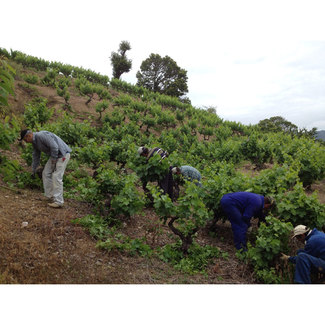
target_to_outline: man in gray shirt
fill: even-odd
[[[172,171],[174,174],[183,175],[184,178],[189,181],[194,182],[197,186],[202,187],[201,180],[201,175],[199,171],[195,168],[194,167],[185,165],[185,166],[178,167],[174,167],[172,170]]]
[[[32,167],[33,175],[35,175],[36,170],[40,163],[41,152],[43,152],[50,157],[43,170],[42,177],[44,189],[44,194],[47,199],[54,202],[49,203],[48,205],[53,208],[58,208],[62,207],[64,202],[63,195],[63,176],[67,165],[70,159],[71,148],[58,136],[48,131],[33,132],[30,130],[22,130],[20,142],[23,140],[28,143],[32,143],[33,147],[33,154]]]

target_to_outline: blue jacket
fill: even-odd
[[[258,194],[247,192],[237,192],[225,194],[222,198],[224,204],[229,204],[234,206],[238,208],[241,213],[244,220],[248,220],[253,217],[260,218],[264,218],[263,212],[264,204],[264,196]]]
[[[307,235],[304,249],[298,249],[297,254],[303,252],[312,256],[323,259],[325,262],[325,234],[315,228]],[[289,261],[293,263],[297,263],[296,262],[297,255],[289,258]]]

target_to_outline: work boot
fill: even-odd
[[[52,202],[54,203],[48,203],[48,206],[54,208],[61,208],[63,205],[56,202]]]

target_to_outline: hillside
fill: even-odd
[[[87,230],[78,225],[70,223],[73,219],[82,217],[92,212],[92,207],[88,204],[72,199],[66,199],[65,208],[53,211],[42,198],[41,190],[23,189],[11,190],[5,188],[9,187],[2,179],[0,183],[1,231],[1,251],[2,260],[0,271],[2,283],[63,283],[68,284],[81,283],[125,283],[143,284],[186,283],[254,283],[254,279],[245,265],[236,259],[235,250],[232,246],[232,238],[230,226],[225,227],[227,242],[219,242],[224,251],[229,253],[229,260],[221,261],[210,266],[207,275],[190,275],[177,271],[171,266],[157,259],[150,260],[137,256],[132,256],[116,251],[110,253],[96,248],[96,240],[90,236]],[[166,226],[160,226],[156,217],[152,211],[148,210],[145,215],[135,215],[130,223],[125,224],[123,231],[137,237],[147,234],[151,243],[158,245],[168,242],[168,231]],[[24,113],[24,105],[32,99],[34,93],[21,86],[21,82],[18,78],[15,82],[15,98],[10,98],[11,111],[18,116]],[[78,95],[71,88],[71,105],[75,110],[74,117],[77,122],[92,115],[96,121],[93,105],[87,106],[84,99]],[[47,98],[50,106],[59,111],[64,102],[56,93],[55,89],[34,84],[33,91],[39,96]],[[17,159],[26,171],[30,169],[20,156],[20,149],[17,142],[11,146],[11,151],[2,151],[8,158]],[[29,222],[27,227],[22,226],[22,222]],[[207,240],[206,235],[202,234],[202,241]],[[22,73],[29,72],[23,68]],[[53,120],[57,119],[55,113]],[[152,229],[157,226],[157,230]]]
[[[257,275],[258,271],[253,265],[238,257],[234,247],[230,223],[222,218],[218,220],[213,232],[193,212],[191,222],[201,222],[195,238],[196,249],[175,264],[173,259],[178,258],[177,237],[163,220],[154,204],[144,195],[141,174],[152,185],[156,184],[146,173],[135,152],[140,145],[160,146],[169,151],[168,163],[174,165],[188,164],[197,167],[203,175],[203,192],[197,196],[196,189],[182,185],[180,195],[194,207],[199,196],[205,205],[198,208],[202,216],[217,208],[221,196],[230,191],[250,191],[274,195],[279,202],[275,216],[283,215],[286,222],[303,222],[324,227],[325,213],[324,148],[308,139],[295,139],[283,134],[261,134],[255,126],[246,127],[236,122],[224,121],[216,115],[190,106],[170,97],[154,94],[120,81],[111,80],[108,87],[95,82],[72,76],[65,77],[62,73],[54,76],[55,84],[51,83],[48,72],[25,65],[13,59],[11,63],[15,70],[15,96],[10,97],[6,115],[14,119],[19,126],[14,132],[17,139],[19,128],[28,127],[34,130],[46,129],[60,135],[74,150],[65,175],[65,207],[53,211],[42,198],[41,179],[31,180],[30,175],[31,149],[29,145],[20,146],[17,141],[12,141],[9,148],[0,150],[3,164],[0,168],[0,192],[1,222],[0,252],[2,259],[0,266],[1,283],[130,283],[147,284],[162,283],[231,284],[268,282]],[[57,84],[66,77],[70,80],[65,90],[69,92],[69,101],[58,95]],[[254,246],[259,229],[256,218],[247,237]],[[41,111],[51,110],[50,119],[41,123],[35,116]],[[189,229],[193,225],[180,217],[177,222],[180,229]],[[302,203],[299,209],[303,212],[298,218],[293,206]],[[159,164],[150,166],[152,170],[159,172]],[[97,90],[85,90],[89,85],[94,85]],[[296,244],[291,242],[288,249],[294,250]],[[289,280],[282,275],[278,278],[284,282]],[[311,220],[303,220],[305,211]],[[310,151],[296,150],[305,146]],[[287,200],[288,209],[281,202]],[[281,268],[276,256],[276,267]],[[107,106],[98,106],[105,101]],[[273,273],[270,282],[275,281]],[[179,200],[176,206],[183,204]]]

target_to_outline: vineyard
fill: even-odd
[[[325,148],[323,140],[317,141],[307,133],[273,132],[263,130],[257,125],[246,126],[238,122],[222,120],[215,112],[194,107],[176,98],[153,92],[143,88],[84,69],[56,62],[50,62],[15,51],[0,50],[0,55],[7,58],[12,84],[12,91],[7,87],[8,97],[1,107],[0,140],[1,214],[11,205],[17,215],[28,217],[30,226],[21,229],[19,224],[3,215],[0,253],[7,260],[0,263],[0,282],[5,283],[258,283],[276,284],[292,283],[293,267],[280,261],[280,252],[294,256],[298,244],[290,239],[293,227],[298,224],[325,230]],[[42,179],[31,177],[32,145],[19,145],[18,140],[21,128],[50,131],[61,137],[72,149],[71,158],[64,177],[64,190],[66,206],[58,211],[48,210],[37,198],[42,196]],[[220,210],[220,200],[225,193],[245,191],[273,197],[277,203],[261,225],[254,219],[248,237],[248,252],[237,252],[234,246],[230,225]],[[162,193],[157,185],[170,166],[190,165],[199,170],[202,176],[202,188],[173,175],[179,185],[177,195],[172,199]],[[21,232],[36,229],[36,221],[40,230],[37,239],[50,254],[51,260],[41,259],[41,265],[36,263],[37,258],[28,242],[33,240],[32,236],[16,246],[8,234],[3,234],[12,221]],[[56,279],[44,273],[53,274],[58,265],[65,263],[81,267],[79,278],[69,275]],[[169,156],[163,160],[157,155],[147,161],[137,153],[138,146],[159,147],[168,151]],[[60,236],[63,248],[60,259],[50,247]],[[98,278],[91,274],[91,265],[111,270]],[[14,256],[30,256],[29,262],[17,263]],[[87,239],[87,254],[76,244],[79,240],[84,244]],[[30,209],[29,198],[33,203],[33,212],[23,213]],[[42,155],[42,165],[46,164],[46,156]],[[15,204],[6,202],[13,199]],[[36,268],[43,269],[38,274]]]

